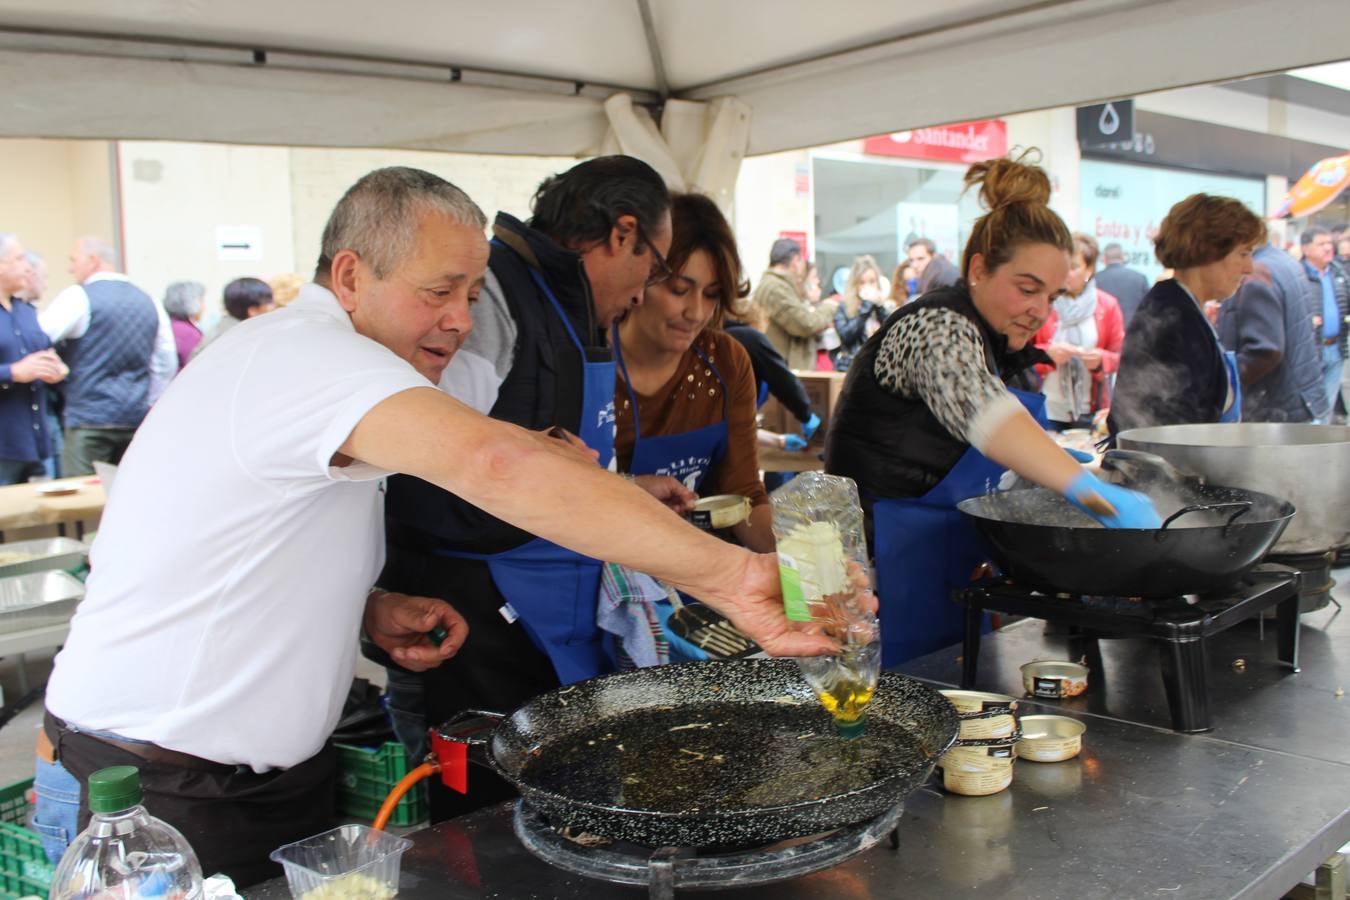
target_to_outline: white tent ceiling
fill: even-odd
[[[0,0],[0,136],[137,138],[571,155],[595,153],[606,133],[603,99],[621,89],[650,104],[667,95],[699,101],[732,94],[752,108],[749,153],[760,153],[927,125],[1086,102],[1333,61],[1350,54],[1341,0],[1004,0],[845,0],[495,0],[232,0]]]

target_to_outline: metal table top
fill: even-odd
[[[1350,767],[1239,746],[1223,741],[1103,719],[1091,719],[1081,756],[1056,765],[1018,761],[1011,789],[987,798],[946,796],[933,781],[910,797],[900,824],[900,850],[883,844],[838,867],[784,883],[720,893],[747,898],[1005,898],[1084,900],[1091,898],[1276,898],[1338,848],[1350,834]],[[400,896],[407,898],[641,898],[646,891],[569,875],[529,855],[511,831],[511,804],[503,804],[417,832],[403,862]],[[284,897],[285,887],[274,882],[249,897]]]
[[[1088,723],[1082,755],[1066,763],[1017,762],[1012,787],[992,797],[972,798],[944,794],[935,779],[907,799],[898,851],[883,844],[833,869],[774,885],[729,891],[718,895],[783,900],[802,898],[1023,898],[1084,900],[1126,897],[1208,900],[1278,898],[1350,838],[1350,697],[1335,698],[1334,688],[1350,681],[1350,660],[1338,659],[1332,646],[1350,636],[1350,612],[1338,618],[1329,610],[1305,616],[1300,674],[1287,673],[1274,660],[1274,631],[1268,627],[1264,646],[1245,624],[1216,637],[1212,655],[1215,731],[1207,736],[1171,733],[1153,649],[1141,640],[1105,640],[1088,695],[1071,701],[1030,701],[1024,711],[1061,705]],[[406,898],[586,898],[645,898],[645,889],[613,885],[565,873],[529,855],[511,831],[511,804],[503,804],[417,832],[403,862],[400,895]],[[1040,622],[1028,621],[985,638],[979,687],[1021,694],[1017,665],[1038,655],[1062,655],[1063,645],[1042,635]],[[906,665],[909,672],[953,685],[959,675],[958,646]],[[248,891],[250,898],[286,897],[284,880]],[[1237,655],[1248,660],[1242,673],[1230,668]]]
[[[1230,742],[1350,765],[1350,695],[1336,696],[1338,688],[1350,693],[1350,609],[1340,613],[1332,606],[1302,617],[1299,650],[1300,673],[1294,673],[1277,661],[1275,621],[1266,621],[1263,641],[1255,619],[1208,638],[1210,707],[1213,729],[1208,736]],[[975,689],[1023,696],[1020,665],[1036,659],[1078,659],[1086,654],[1090,671],[1088,693],[1073,699],[1042,701],[1074,715],[1092,714],[1169,729],[1171,720],[1163,688],[1156,642],[1147,639],[1105,638],[1095,641],[1045,633],[1046,625],[1038,619],[1026,619],[982,638]],[[900,671],[949,686],[959,684],[961,647],[957,645],[901,665]],[[1335,597],[1350,604],[1350,569],[1339,569]]]

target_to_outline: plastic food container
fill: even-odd
[[[1024,689],[1027,695],[1042,698],[1068,698],[1077,696],[1087,691],[1089,670],[1083,665],[1067,661],[1035,661],[1020,666]]]
[[[1087,727],[1080,721],[1066,716],[1048,715],[1036,715],[1022,717],[1022,737],[1016,746],[1017,757],[1038,762],[1059,762],[1073,758],[1081,751],[1083,734]]]
[[[960,716],[959,740],[1006,738],[1014,734],[1017,728],[1017,721],[1014,713],[1018,704],[1018,700],[1005,695],[973,691],[945,690],[940,692],[953,704]]]
[[[270,854],[270,860],[282,864],[292,898],[308,897],[312,900],[336,900],[340,898],[359,897],[368,900],[394,897],[398,890],[401,856],[413,844],[410,840],[365,826],[352,824],[339,827],[303,840],[282,846]]]
[[[747,497],[727,494],[699,498],[690,514],[690,521],[696,526],[704,530],[712,530],[728,528],[748,518],[752,505]]]

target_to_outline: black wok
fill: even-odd
[[[887,811],[928,778],[939,756],[954,742],[960,724],[955,709],[936,690],[904,676],[885,672],[869,709],[867,733],[850,741],[841,738],[792,660],[762,659],[669,665],[606,676],[555,690],[533,699],[509,716],[472,712],[437,729],[436,738],[478,745],[490,766],[518,788],[525,800],[553,823],[643,845],[705,848],[760,845],[821,832],[872,819]]]
[[[1129,486],[1142,488],[1154,501],[1165,522],[1162,529],[1106,529],[1058,495],[1043,488],[1010,491],[971,498],[957,504],[995,548],[996,561],[1016,582],[1047,592],[1112,596],[1167,597],[1218,590],[1235,583],[1267,554],[1295,513],[1293,504],[1260,492],[1203,484],[1191,478],[1175,484],[1155,478]]]

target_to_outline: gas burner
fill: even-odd
[[[1318,611],[1335,602],[1330,593],[1336,583],[1331,574],[1331,569],[1339,558],[1339,550],[1318,553],[1269,555],[1266,562],[1282,564],[1298,570],[1300,574],[1300,612],[1305,613]]]
[[[619,842],[600,847],[582,845],[561,835],[542,815],[521,800],[516,803],[512,828],[523,845],[537,857],[567,872],[612,883],[648,886],[651,900],[670,900],[678,887],[710,889],[768,884],[831,868],[871,848],[889,834],[892,848],[898,847],[897,825],[903,810],[902,802],[877,818],[816,837],[724,853],[708,853],[689,848],[653,848]]]
[[[968,689],[975,687],[984,611],[991,610],[1043,619],[1048,622],[1080,628],[1090,637],[1146,637],[1159,641],[1162,677],[1174,730],[1185,733],[1210,731],[1206,638],[1273,608],[1277,616],[1277,657],[1294,671],[1298,671],[1299,593],[1300,574],[1295,569],[1267,562],[1260,564],[1229,589],[1216,593],[1140,600],[1047,594],[1017,585],[1007,578],[982,580],[958,592],[957,599],[966,606],[966,625],[961,686]]]

